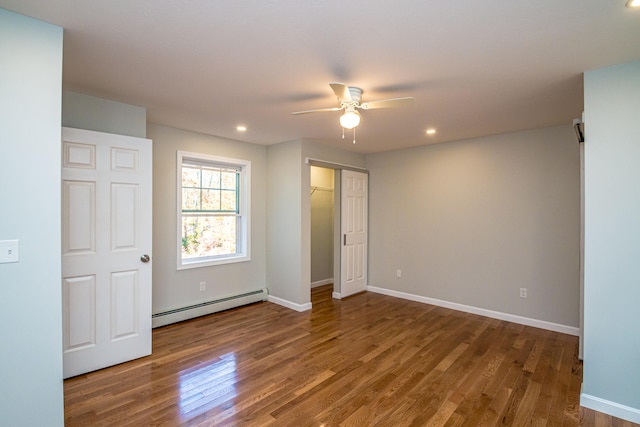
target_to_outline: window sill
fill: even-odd
[[[197,260],[190,261],[188,260],[179,260],[177,270],[183,270],[206,267],[250,261],[251,260],[250,256],[246,255],[240,255],[236,256],[213,259]]]

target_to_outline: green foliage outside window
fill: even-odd
[[[185,161],[182,166],[182,259],[202,257],[208,257],[233,254],[237,253],[238,221],[238,215],[240,214],[239,197],[240,170],[224,166],[210,165],[194,162]]]

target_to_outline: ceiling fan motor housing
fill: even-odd
[[[362,96],[363,91],[361,88],[353,87],[349,87],[348,89],[351,96],[352,101],[356,103],[360,103]]]

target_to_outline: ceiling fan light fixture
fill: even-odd
[[[346,111],[340,118],[340,123],[343,128],[348,129],[352,129],[359,125],[361,119],[360,114],[356,111]]]
[[[626,6],[630,8],[636,8],[640,7],[640,0],[629,0],[626,2]]]

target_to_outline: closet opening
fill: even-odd
[[[310,166],[310,173],[311,239],[311,288],[334,285],[335,247],[334,249],[336,226],[336,210],[340,211],[338,205],[336,208],[335,195],[335,178],[336,170],[317,166]],[[333,292],[339,291],[334,287]]]

